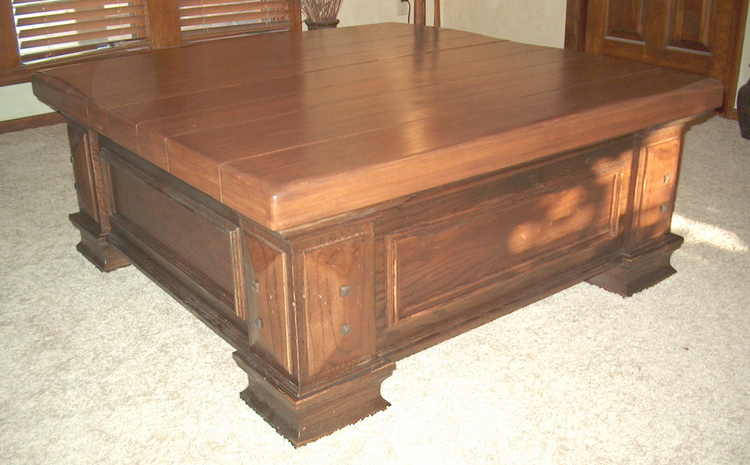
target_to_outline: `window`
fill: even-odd
[[[135,0],[124,2],[112,0],[12,0],[20,59],[23,65],[33,64],[61,57],[76,56],[81,54],[109,48],[124,43],[148,45],[145,7],[144,0]]]
[[[0,86],[28,81],[34,70],[56,63],[81,61],[104,54],[121,53],[134,49],[161,48],[181,45],[186,42],[232,35],[285,30],[301,30],[301,13],[299,0],[0,0]]]
[[[290,2],[282,0],[179,0],[180,26],[184,40],[190,40],[229,35],[280,30],[287,30],[291,29],[290,14]]]

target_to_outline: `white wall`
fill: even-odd
[[[530,44],[558,47],[562,47],[564,42],[566,0],[441,0],[442,20],[443,27],[458,29]],[[396,9],[398,0],[344,0],[339,17],[342,27],[385,22],[406,22],[406,16],[397,16]],[[15,86],[0,87],[0,121],[49,112],[49,108],[38,102],[31,92],[29,83]],[[739,84],[745,83],[750,77],[750,20],[746,28]],[[428,6],[427,10],[428,24],[432,21],[432,0],[427,0]]]
[[[441,5],[443,27],[469,31],[518,42],[562,48],[564,44],[566,5],[566,0],[475,0],[471,1],[461,0],[442,0]]]
[[[530,44],[563,47],[565,26],[566,0],[441,0],[441,10],[442,26]],[[342,26],[347,26],[385,22],[406,22],[406,17],[396,15],[397,0],[344,0],[339,17]],[[432,25],[433,11],[433,0],[427,0],[427,23]]]
[[[33,95],[30,83],[24,83],[13,85],[0,87],[0,121],[4,121],[52,112],[51,108],[37,100]]]

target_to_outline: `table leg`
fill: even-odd
[[[74,170],[75,185],[80,211],[70,215],[71,222],[80,230],[81,240],[76,249],[102,271],[110,271],[128,265],[129,261],[107,243],[106,238],[110,228],[104,197],[104,190],[101,163],[99,156],[98,135],[94,132],[85,128],[74,121],[68,119],[68,133],[71,150],[71,160]]]
[[[688,121],[684,121],[677,124],[664,127],[643,134],[636,150],[637,156],[634,163],[634,187],[630,201],[629,227],[626,233],[624,247],[621,258],[615,267],[587,281],[626,297],[652,286],[676,272],[670,263],[671,254],[683,243],[683,238],[670,232],[671,222],[675,199],[682,145]]]
[[[383,409],[390,404],[380,396],[380,384],[393,372],[394,362],[377,355],[373,296],[374,278],[374,234],[370,223],[349,225],[298,239],[282,238],[243,220],[245,268],[244,275],[249,347],[235,352],[235,361],[248,374],[249,386],[241,395],[244,400],[296,446],[305,444]]]

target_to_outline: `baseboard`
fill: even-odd
[[[63,123],[65,122],[65,118],[58,112],[53,112],[5,121],[0,121],[0,134],[2,134],[29,129]]]
[[[738,113],[738,109],[734,108],[732,109],[721,113],[720,116],[727,119],[738,121],[739,118]]]

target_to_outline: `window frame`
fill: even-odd
[[[95,60],[105,56],[116,56],[125,54],[142,53],[146,51],[177,46],[187,43],[216,38],[216,34],[207,34],[202,38],[197,34],[183,35],[180,26],[179,0],[145,0],[146,8],[146,23],[148,32],[147,43],[124,44],[74,57],[63,57],[37,64],[24,65],[21,58],[16,35],[13,7],[11,0],[0,0],[0,86],[28,82],[35,71],[61,65]],[[302,26],[300,0],[286,0],[290,6],[290,22],[289,29],[293,31],[302,31]],[[245,33],[259,33],[256,27],[250,27],[246,30],[239,28],[234,30],[235,35]]]

